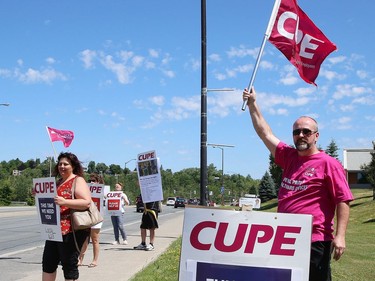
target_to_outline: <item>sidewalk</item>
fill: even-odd
[[[183,220],[184,212],[179,212],[174,214],[169,215],[159,218],[159,229],[156,230],[155,245],[155,249],[151,251],[135,250],[132,248],[140,243],[140,231],[137,233],[128,233],[128,245],[112,245],[113,237],[113,233],[101,233],[101,238],[100,240],[101,248],[98,267],[93,268],[87,268],[92,259],[92,245],[90,244],[84,260],[84,265],[79,267],[80,275],[79,280],[84,281],[88,280],[97,281],[109,280],[126,281],[144,268],[150,263],[158,258],[170,245],[174,241],[182,235]],[[27,273],[27,277],[17,280],[26,281],[34,281],[41,280],[41,269],[39,265]],[[56,280],[60,281],[64,280],[61,268],[59,266]],[[147,243],[149,233],[147,230]],[[41,253],[43,249],[38,249]]]

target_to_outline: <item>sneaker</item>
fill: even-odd
[[[127,240],[123,240],[121,244],[124,245],[128,245],[128,241]]]
[[[140,245],[134,247],[135,250],[145,250],[147,246],[146,245],[141,243],[142,244],[138,244]]]
[[[148,244],[145,248],[146,251],[150,251],[154,250],[154,246],[150,244]]]
[[[113,242],[112,245],[116,245],[120,244],[119,241],[117,241],[117,240]]]

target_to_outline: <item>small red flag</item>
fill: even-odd
[[[308,83],[316,85],[315,80],[319,73],[321,64],[330,53],[337,49],[336,47],[307,16],[298,5],[296,0],[281,0],[281,3],[278,12],[269,40],[275,47],[279,49],[292,64],[296,67],[301,78]]]
[[[48,132],[51,140],[53,142],[58,141],[62,141],[64,145],[64,147],[69,147],[72,142],[74,137],[74,133],[72,131],[66,130],[60,130],[49,127],[47,127]]]

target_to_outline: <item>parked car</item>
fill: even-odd
[[[187,204],[192,205],[199,205],[200,201],[200,200],[195,198],[191,198],[189,199]]]
[[[176,199],[176,197],[168,197],[167,202],[166,200],[166,205],[169,206],[174,206]]]
[[[174,205],[174,208],[183,207],[185,207],[185,202],[186,202],[184,198],[178,197],[180,198],[176,198]]]

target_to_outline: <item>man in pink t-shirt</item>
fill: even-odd
[[[279,140],[273,133],[270,127],[264,118],[256,102],[256,94],[253,88],[250,93],[246,88],[243,93],[243,98],[247,103],[254,128],[258,135],[275,158],[275,163],[283,169],[282,180],[278,196],[278,213],[313,214],[313,223],[309,281],[331,281],[330,261],[332,252],[334,260],[339,260],[345,249],[345,235],[349,217],[349,202],[353,200],[353,196],[349,188],[342,165],[335,159],[319,150],[316,144],[319,137],[318,124],[313,118],[305,116],[298,118],[293,125],[292,131],[295,148],[289,146]],[[336,232],[333,236],[334,217],[336,213]]]

